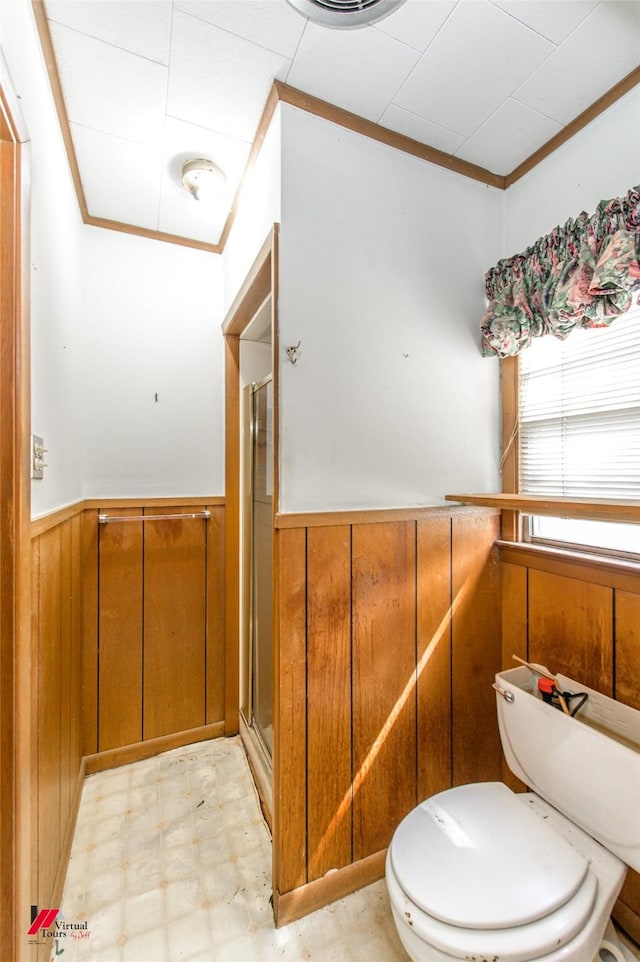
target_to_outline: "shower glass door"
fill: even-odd
[[[252,395],[251,557],[250,594],[251,616],[250,629],[251,689],[251,724],[271,758],[273,751],[273,668],[272,645],[272,551],[273,447],[273,379],[269,376],[253,386]]]

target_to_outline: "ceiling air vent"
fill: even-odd
[[[388,15],[401,5],[406,0],[288,0],[291,6],[310,20],[327,27],[340,28],[352,28],[370,24]]]

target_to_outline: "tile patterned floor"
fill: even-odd
[[[383,882],[379,882],[282,929],[274,929],[271,907],[271,845],[242,747],[236,738],[199,743],[115,770],[90,776],[85,784],[61,907],[65,922],[87,923],[87,928],[57,940],[50,957],[57,962],[279,962],[407,962],[394,928]]]
[[[240,740],[235,738],[199,743],[86,779],[62,902],[62,916],[67,923],[87,924],[87,930],[76,930],[53,943],[51,959],[57,962],[366,962],[408,962],[393,925],[383,880],[288,926],[275,930],[271,908],[271,844]],[[640,959],[637,948],[630,947],[629,959]]]

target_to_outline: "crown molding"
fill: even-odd
[[[279,103],[285,103],[429,163],[500,190],[506,190],[632,89],[640,83],[640,67],[635,69],[590,106],[508,175],[500,175],[403,135],[279,81],[274,81],[259,122],[246,165],[218,242],[210,243],[121,222],[93,216],[88,210],[72,138],[46,12],[43,0],[31,0],[36,24],[82,219],[85,224],[122,232],[218,254],[223,252],[236,216],[243,185],[259,154],[272,118]]]

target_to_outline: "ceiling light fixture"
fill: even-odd
[[[379,20],[390,14],[406,0],[288,0],[289,4],[300,13],[310,20],[327,27],[338,28],[353,28],[367,25]]]
[[[201,158],[188,161],[182,166],[182,183],[186,190],[197,200],[207,200],[217,193],[222,184],[227,179],[224,173],[213,161]]]

